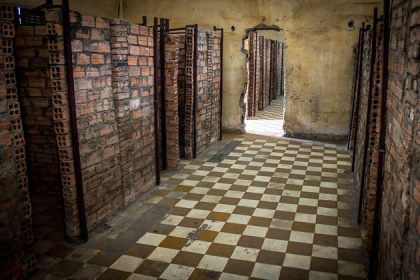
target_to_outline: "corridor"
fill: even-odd
[[[246,279],[250,277],[256,279],[365,279],[365,258],[362,252],[361,233],[354,220],[355,195],[349,170],[351,166],[350,154],[334,146],[262,137],[227,135],[224,141],[217,143],[194,160],[183,160],[179,172],[163,172],[161,185],[153,192],[140,199],[91,234],[88,243],[76,246],[51,238],[37,241],[35,245],[40,270],[35,279],[141,279]]]
[[[245,121],[246,127],[246,132],[250,134],[260,135],[272,137],[282,137],[285,133],[283,128],[284,122],[285,104],[284,100],[285,96],[279,96],[279,98],[272,101],[270,105],[269,105],[261,111],[257,111],[256,117],[250,117]]]

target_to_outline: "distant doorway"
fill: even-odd
[[[244,47],[247,52],[247,85],[245,97],[246,112],[245,117],[245,128],[247,133],[275,137],[282,137],[285,133],[283,129],[284,124],[285,102],[285,46],[280,32],[276,30],[260,30],[256,31],[250,31],[244,43]]]

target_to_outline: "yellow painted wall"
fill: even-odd
[[[119,0],[69,0],[71,10],[75,10],[80,12],[84,14],[97,16],[104,17],[111,17],[115,18],[118,17],[118,6]],[[45,0],[3,0],[5,1],[0,1],[0,3],[6,3],[27,8],[32,8],[40,5],[45,4]],[[54,0],[54,4],[59,4],[62,2],[59,0]]]
[[[373,7],[380,5],[383,1],[377,0],[229,0],[124,0],[124,17],[133,22],[141,22],[143,15],[148,16],[150,24],[154,16],[169,18],[172,27],[181,27],[187,24],[198,24],[203,28],[211,28],[215,25],[225,28],[224,65],[224,107],[223,124],[226,129],[243,129],[244,105],[240,104],[245,85],[245,56],[241,49],[245,29],[252,28],[259,24],[277,25],[285,30],[280,33],[287,46],[286,53],[286,85],[287,89],[286,104],[285,127],[286,132],[309,134],[346,135],[350,108],[353,71],[353,46],[356,42],[359,28],[362,22],[370,19],[373,13]],[[118,0],[70,0],[71,9],[87,14],[108,17],[118,17]],[[9,0],[5,1],[30,7],[45,2],[38,0]],[[349,20],[355,20],[355,28],[352,32],[346,27]],[[231,26],[235,26],[235,31],[231,32]]]
[[[353,75],[353,46],[356,42],[358,34],[357,28],[361,26],[362,22],[373,15],[373,7],[380,5],[378,0],[240,0],[124,0],[124,15],[129,21],[140,22],[143,15],[148,16],[150,21],[153,16],[170,18],[172,28],[196,23],[205,28],[215,25],[225,28],[224,77],[224,127],[232,129],[242,129],[243,108],[239,103],[244,90],[245,68],[245,55],[241,52],[242,40],[245,29],[250,28],[262,23],[268,25],[276,24],[284,29],[285,42],[287,46],[286,54],[287,84],[288,93],[286,99],[286,131],[297,133],[345,135],[347,131],[351,96],[351,87]],[[355,31],[348,31],[347,22],[355,19]],[[231,26],[235,26],[235,31],[231,32]]]

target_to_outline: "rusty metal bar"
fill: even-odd
[[[359,66],[361,60],[362,54],[362,39],[361,41],[362,35],[362,27],[359,31],[358,47],[357,56],[356,63],[357,61],[355,72],[354,85],[352,100],[352,109],[350,117],[349,125],[348,142],[347,148],[349,151],[351,144],[351,138],[353,131],[354,120],[355,116],[354,117],[355,111],[356,99],[358,98],[357,93],[357,89],[358,81],[360,77]]]
[[[87,242],[88,238],[88,232],[85,209],[83,185],[81,167],[79,144],[79,139],[77,121],[76,101],[75,94],[73,74],[72,49],[71,42],[71,30],[69,10],[69,0],[62,0],[63,31],[64,39],[64,47],[66,67],[66,72],[68,92],[70,119],[71,135],[73,156],[77,195],[77,204],[79,216],[80,228],[80,237],[82,241]]]
[[[360,187],[360,193],[358,215],[358,221],[360,224],[361,220],[362,204],[364,192],[364,186],[366,179],[366,174],[365,170],[367,165],[368,152],[369,148],[369,133],[371,125],[370,123],[371,119],[371,110],[373,95],[374,77],[375,73],[376,53],[377,38],[378,22],[378,10],[376,7],[374,10],[374,18],[372,34],[371,56],[370,67],[369,90],[366,119],[366,123],[364,145],[363,163],[362,172],[362,179]]]
[[[215,32],[216,31],[220,31],[221,32],[220,43],[220,87],[219,106],[220,106],[219,111],[220,116],[219,119],[219,141],[222,141],[223,138],[222,133],[222,128],[223,108],[223,55],[224,33],[224,29],[222,28],[218,28],[214,27]]]
[[[159,49],[160,69],[160,112],[161,134],[161,155],[162,159],[161,168],[166,170],[167,166],[167,150],[166,127],[166,91],[165,78],[166,80],[165,73],[165,31],[167,23],[166,24],[166,19],[162,18],[160,20],[160,40],[159,45],[160,45]]]
[[[361,41],[361,54],[359,64],[358,66],[359,68],[360,77],[358,81],[356,94],[357,94],[355,109],[355,118],[354,139],[353,149],[352,164],[352,171],[354,172],[355,165],[356,151],[357,144],[358,140],[359,118],[359,111],[360,101],[362,97],[361,94],[361,90],[363,74],[363,62],[364,42],[365,32],[367,32],[370,28],[370,26],[365,27],[365,23],[364,22],[362,26]]]
[[[383,189],[386,140],[387,109],[387,101],[388,79],[389,75],[388,71],[389,63],[389,52],[390,30],[390,19],[391,17],[390,0],[384,0],[384,14],[383,19],[384,31],[383,38],[383,54],[382,61],[383,65],[382,72],[383,73],[381,89],[381,110],[380,114],[381,118],[380,123],[380,131],[378,151],[379,151],[378,157],[377,182],[376,192],[375,211],[372,244],[372,248],[369,265],[369,279],[375,279],[377,274],[378,258],[380,242],[381,218],[382,195]]]
[[[154,129],[155,137],[155,167],[156,185],[160,185],[160,163],[159,146],[160,148],[159,141],[160,143],[159,136],[160,127],[159,122],[159,103],[158,80],[158,55],[157,57],[158,49],[158,30],[159,26],[157,17],[154,18],[153,34],[154,44],[153,43],[154,53],[154,59],[153,57],[154,63],[154,121],[155,125]]]
[[[197,158],[197,127],[196,123],[197,103],[198,96],[197,81],[197,67],[198,59],[197,61],[198,55],[198,26],[196,23],[194,26],[194,45],[193,72],[194,73],[193,80],[194,89],[193,100],[193,158]]]

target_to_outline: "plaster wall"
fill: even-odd
[[[287,64],[286,81],[288,90],[286,100],[286,131],[295,134],[345,135],[347,132],[348,120],[350,112],[351,86],[353,75],[353,46],[356,42],[360,25],[373,15],[373,7],[381,5],[379,0],[362,0],[358,1],[336,0],[303,0],[299,1],[291,0],[198,0],[194,1],[180,0],[124,0],[124,15],[129,21],[138,22],[144,14],[150,20],[153,16],[170,18],[172,28],[196,23],[205,28],[211,28],[214,24],[225,29],[224,47],[224,103],[223,126],[228,129],[243,130],[244,107],[240,98],[245,89],[245,56],[241,50],[243,37],[246,29],[254,27],[259,24],[277,25],[283,29],[284,40],[287,46],[286,54]],[[347,25],[350,20],[355,20],[355,29],[350,31]],[[230,29],[233,25],[235,30]]]

